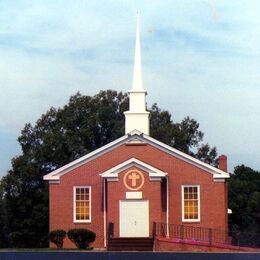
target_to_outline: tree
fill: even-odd
[[[48,210],[48,188],[42,179],[42,174],[40,170],[40,166],[33,162],[30,162],[26,155],[23,155],[16,158],[12,161],[12,168],[6,176],[2,178],[1,183],[4,193],[3,200],[4,206],[3,210],[5,213],[5,219],[2,218],[6,243],[8,247],[40,247],[45,246],[48,236]]]
[[[243,165],[235,167],[234,174],[232,174],[229,183],[229,206],[232,210],[231,221],[231,228],[234,230],[246,231],[251,232],[260,232],[260,172],[254,170],[250,168]]]
[[[4,226],[5,220],[4,222],[6,215],[4,210],[4,206],[3,193],[1,183],[0,184],[0,210],[1,214],[0,221],[0,247],[4,248],[5,247],[7,246],[6,241],[6,235]]]
[[[47,173],[56,169],[116,139],[124,134],[124,111],[128,110],[128,97],[125,93],[108,90],[99,92],[96,96],[84,96],[78,93],[70,98],[69,103],[62,108],[52,108],[37,121],[35,125],[26,124],[18,140],[22,148],[22,154],[12,160],[12,168],[1,181],[2,198],[0,204],[6,214],[0,217],[2,224],[1,233],[4,229],[6,246],[11,247],[43,247],[48,245],[48,184],[43,181],[43,176]],[[203,134],[199,129],[199,125],[196,120],[187,117],[179,123],[173,123],[169,112],[160,110],[155,103],[151,109],[151,136],[169,145],[212,164],[216,163],[216,148],[211,149],[209,145],[202,145]]]
[[[235,167],[234,174],[232,174],[229,183],[229,206],[232,210],[232,214],[229,220],[230,230],[234,232],[233,236],[239,238],[239,243],[243,245],[252,246],[260,246],[260,172],[254,170],[250,168],[243,165]]]
[[[202,144],[204,133],[199,130],[199,124],[196,120],[189,117],[185,117],[180,123],[173,123],[171,118],[171,114],[167,111],[162,110],[158,108],[157,104],[153,104],[153,105],[150,111],[151,113],[151,136],[173,147],[207,163],[217,166],[217,152],[216,147],[211,148],[208,144]]]

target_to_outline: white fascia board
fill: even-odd
[[[142,136],[143,134],[143,133],[136,129],[134,130],[133,130],[127,134],[127,135],[131,136],[136,135]]]
[[[144,134],[142,134],[143,138],[147,140],[149,144],[158,148],[178,158],[196,166],[212,174],[214,179],[215,178],[230,178],[230,177],[229,173],[228,173],[210,165],[199,160],[193,157],[167,145],[151,137]]]
[[[158,178],[164,177],[168,174],[154,167],[135,158],[132,158],[100,174],[101,177],[106,178],[116,178],[118,177],[118,173],[130,167],[135,166],[139,167],[140,168],[149,173],[149,177],[160,177]]]
[[[53,171],[48,174],[44,175],[43,179],[48,181],[55,180],[59,180],[62,175],[76,168],[89,161],[89,160],[93,160],[95,157],[99,156],[104,153],[110,150],[111,150],[117,146],[118,146],[127,139],[130,137],[128,135],[124,135],[124,136],[115,140],[102,147],[97,149],[94,151],[87,154],[86,155],[79,158]]]
[[[143,140],[147,141],[151,145],[167,153],[196,166],[212,174],[214,179],[230,178],[230,174],[226,172],[214,167],[199,160],[195,158],[165,144],[137,130],[133,130],[127,134],[104,146],[79,158],[79,159],[75,160],[68,164],[67,164],[44,176],[43,179],[49,181],[59,181],[60,177],[61,176],[69,171],[74,169],[91,160],[105,153],[122,144],[126,140],[130,140],[135,136],[137,136]],[[156,169],[157,174],[153,177],[158,177],[158,169]],[[149,165],[151,170],[152,166]],[[162,172],[165,175],[166,174]],[[152,171],[151,174],[152,176]]]
[[[224,183],[225,180],[223,179],[229,178],[230,178],[230,177],[229,173],[225,172],[223,173],[225,174],[218,174],[220,173],[216,174],[214,172],[213,176],[214,180],[221,182],[222,180]]]

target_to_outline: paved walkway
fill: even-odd
[[[85,251],[87,252],[70,251],[36,252],[16,251],[8,252],[0,251],[0,260],[13,260],[17,259],[22,260],[75,260],[91,259],[98,260],[147,260],[164,260],[168,259],[181,260],[219,260],[217,259],[226,260],[245,260],[243,259],[250,260],[260,259],[260,253],[167,253],[145,252],[101,252]]]

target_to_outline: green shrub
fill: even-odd
[[[49,233],[49,237],[51,242],[55,244],[57,247],[58,248],[63,248],[63,241],[66,236],[66,232],[64,230],[60,229],[56,230],[54,230]]]
[[[89,244],[95,241],[96,235],[95,233],[87,229],[70,229],[67,234],[68,234],[68,238],[80,249],[84,249],[89,248]]]

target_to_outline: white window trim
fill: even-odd
[[[92,203],[91,198],[91,186],[74,186],[73,189],[73,222],[76,223],[91,223],[91,201]],[[78,188],[88,188],[89,190],[89,219],[87,220],[77,220],[76,217],[76,189]]]
[[[182,185],[182,222],[200,222],[200,185]],[[184,187],[197,187],[198,193],[198,218],[196,219],[185,219],[184,216]]]

